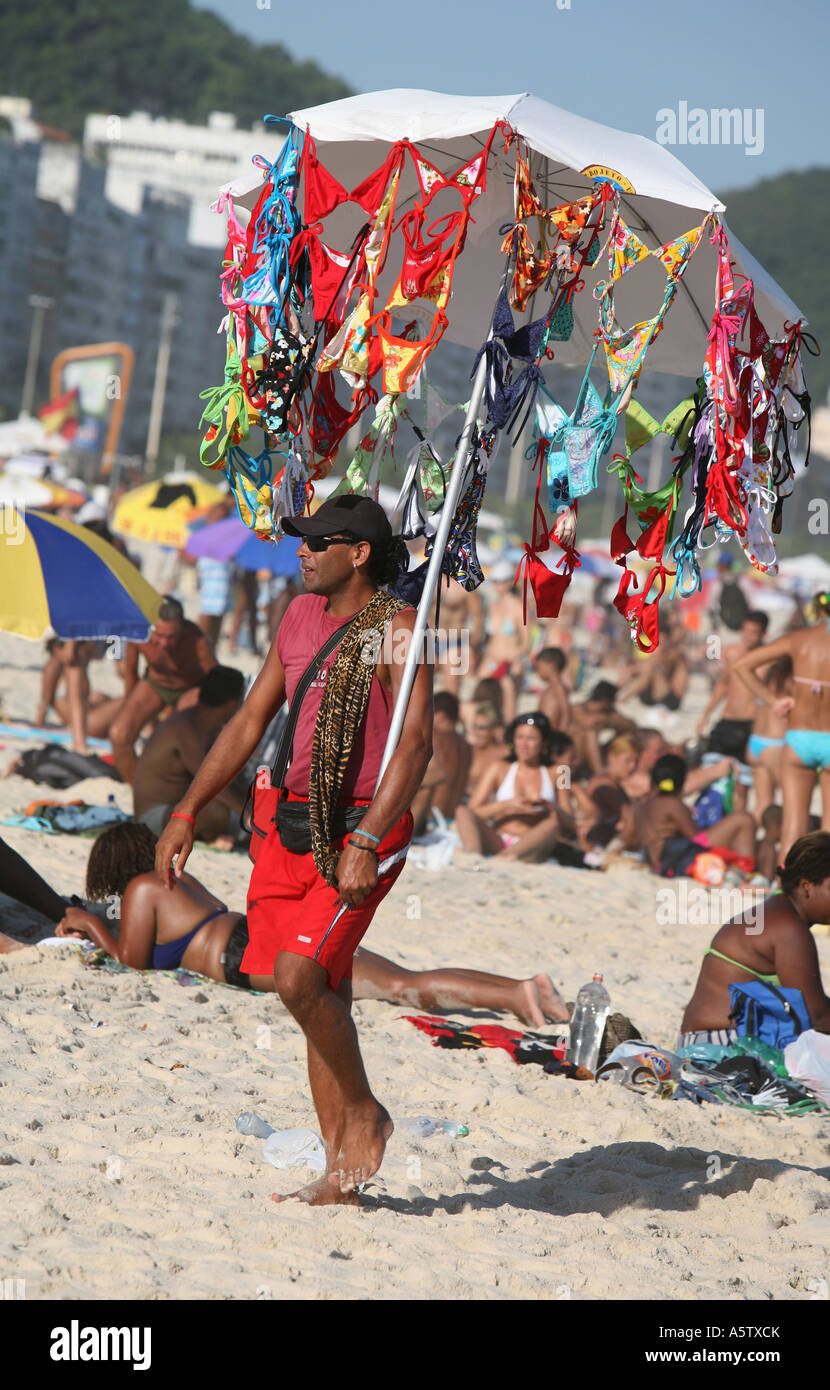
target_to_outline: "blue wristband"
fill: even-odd
[[[359,825],[352,834],[358,834],[373,841],[377,844],[381,843],[380,838],[375,836],[369,832],[364,831]]]

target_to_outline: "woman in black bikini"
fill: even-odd
[[[93,844],[87,868],[86,893],[88,900],[120,904],[118,938],[92,913],[70,906],[57,929],[58,936],[85,936],[122,963],[137,969],[168,969],[183,968],[238,987],[273,993],[274,976],[249,976],[238,970],[249,938],[245,915],[232,911],[186,871],[172,889],[162,886],[154,870],[156,839],[141,823],[125,822],[103,832]],[[521,980],[465,969],[410,971],[361,947],[355,957],[353,985],[355,999],[381,999],[428,1011],[436,1009],[480,1008],[513,1013],[522,1023],[540,1029],[548,1021],[567,1021],[567,1006],[545,973]]]

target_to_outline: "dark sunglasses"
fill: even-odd
[[[332,545],[339,544],[352,545],[357,543],[352,537],[346,536],[305,536],[304,541],[309,551],[315,553],[319,553],[328,549]]]

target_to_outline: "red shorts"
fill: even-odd
[[[399,877],[405,862],[403,858],[381,877],[377,886],[358,908],[345,911],[331,931],[327,931],[341,904],[337,889],[329,886],[318,873],[312,854],[298,855],[284,849],[273,824],[257,856],[250,884],[247,914],[249,941],[239,969],[248,975],[271,975],[278,952],[284,951],[316,960],[327,972],[331,989],[335,991],[343,979],[351,978],[354,953],[370,924],[376,910]],[[408,846],[414,826],[411,813],[407,810],[377,848],[380,859]],[[347,836],[333,842],[339,850],[349,841]]]

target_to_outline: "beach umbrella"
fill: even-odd
[[[501,96],[458,96],[417,89],[395,89],[359,95],[288,113],[297,128],[312,133],[321,162],[345,188],[355,188],[385,157],[393,141],[412,140],[442,174],[452,173],[480,154],[496,121],[505,121],[530,147],[530,174],[545,207],[568,203],[592,191],[594,178],[610,178],[620,190],[621,211],[629,228],[654,246],[663,245],[701,222],[706,212],[724,212],[724,204],[664,146],[641,136],[608,127],[526,93]],[[492,301],[505,270],[499,228],[514,221],[514,156],[502,154],[498,132],[493,144],[485,192],[474,202],[473,219],[454,279],[445,338],[477,350],[486,336]],[[647,369],[698,377],[712,320],[715,254],[707,235],[688,263],[664,330],[648,349]],[[596,340],[597,304],[590,291],[608,274],[604,254],[592,268],[584,267],[585,291],[573,297],[575,324],[570,340],[554,344],[558,364],[585,365]],[[754,280],[756,308],[769,331],[804,315],[730,231],[730,254],[737,270]],[[657,311],[667,276],[655,259],[637,266],[637,273],[624,275],[617,285],[616,305],[620,322],[635,323]],[[347,247],[366,216],[353,204],[345,204],[326,217],[326,243]],[[253,169],[225,186],[237,208],[253,209],[261,191],[263,170]],[[421,193],[412,161],[405,162],[396,205],[396,218],[402,217]]]
[[[235,562],[241,569],[252,570],[269,569],[274,575],[294,575],[300,567],[296,555],[300,543],[298,538],[286,535],[276,542],[264,541],[254,534],[234,516],[193,531],[186,542],[185,553],[192,558],[208,558],[222,562]]]
[[[128,491],[120,500],[113,515],[112,529],[119,534],[138,540],[151,542],[181,550],[187,542],[192,522],[202,512],[224,499],[224,493],[215,485],[196,473],[182,472],[167,475]]]
[[[51,455],[63,452],[69,448],[69,443],[58,434],[49,434],[39,419],[32,417],[22,417],[17,419],[0,423],[0,457],[8,457],[24,451],[35,451]]]
[[[126,558],[101,538],[70,521],[50,516],[36,510],[17,511],[9,507],[5,512],[0,547],[0,630],[31,639],[54,635],[66,640],[117,637],[137,641],[145,640],[158,614],[161,597]]]
[[[708,212],[722,214],[725,205],[662,145],[572,114],[526,93],[491,97],[456,96],[421,90],[398,89],[361,95],[289,113],[299,131],[310,131],[325,169],[345,188],[353,189],[381,164],[394,141],[415,141],[438,174],[450,177],[482,153],[497,121],[502,121],[524,140],[529,152],[530,174],[545,208],[571,202],[592,191],[598,179],[619,192],[621,214],[644,250],[663,247],[699,226]],[[493,303],[505,272],[499,229],[514,222],[515,144],[507,157],[496,131],[485,192],[477,198],[465,248],[454,281],[446,338],[476,350],[487,337]],[[713,307],[716,253],[705,234],[680,281],[665,328],[649,346],[648,368],[697,378],[706,352]],[[451,525],[465,479],[475,421],[484,396],[488,357],[481,353],[448,487],[380,774],[397,745]],[[584,292],[573,297],[574,326],[568,341],[556,342],[556,360],[561,364],[586,364],[596,343],[597,303],[591,292],[608,273],[602,255],[593,267],[583,266]],[[616,310],[620,323],[639,323],[658,312],[667,274],[657,257],[647,256],[636,273],[623,275],[616,287]],[[770,333],[805,316],[730,232],[730,257],[737,271],[748,274],[755,284],[755,306]],[[364,219],[355,204],[343,203],[326,218],[327,244],[347,247]],[[267,171],[261,168],[227,185],[236,209],[256,207]],[[401,221],[422,191],[412,161],[405,161],[394,215]]]
[[[87,500],[84,493],[68,488],[44,478],[37,478],[24,473],[5,472],[0,477],[0,506],[11,506],[21,508],[35,508],[50,510],[62,507],[75,508],[80,506]]]
[[[779,577],[787,587],[801,594],[811,595],[822,589],[830,589],[830,563],[819,555],[813,554],[787,558],[779,563]]]
[[[251,532],[237,517],[233,516],[211,524],[192,529],[189,534],[184,548],[185,554],[191,558],[207,558],[221,562],[233,560],[239,551],[251,538]]]
[[[235,561],[241,569],[254,571],[268,569],[272,574],[289,577],[298,573],[300,565],[296,555],[301,543],[300,538],[287,535],[276,543],[264,541],[248,530],[246,542],[235,555]]]
[[[6,459],[3,470],[7,473],[25,473],[35,477],[47,477],[58,482],[64,482],[67,475],[67,469],[65,464],[53,458],[47,453],[41,450],[27,450],[20,453],[14,454]]]

